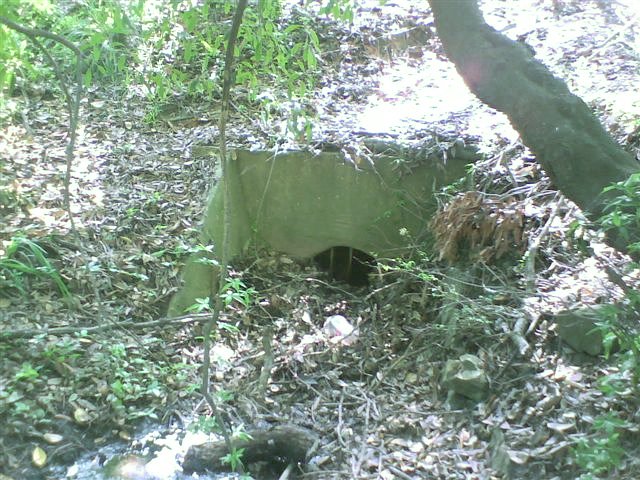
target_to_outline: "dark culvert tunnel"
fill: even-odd
[[[375,258],[363,251],[352,247],[344,246],[336,246],[321,252],[314,257],[314,260],[321,269],[327,272],[333,280],[347,283],[353,286],[360,287],[369,285],[369,274],[375,271],[376,262]]]

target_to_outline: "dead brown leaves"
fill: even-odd
[[[501,200],[477,191],[463,193],[457,196],[434,216],[429,225],[435,237],[435,246],[440,259],[451,263],[463,257],[479,259],[486,263],[499,259],[509,252],[521,252],[525,243],[523,236],[524,216],[523,211],[513,199]]]

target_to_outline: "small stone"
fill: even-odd
[[[604,352],[602,331],[598,326],[607,320],[605,317],[606,312],[602,310],[603,306],[561,311],[555,317],[558,336],[567,344],[577,352],[585,353],[592,356],[598,356]]]
[[[466,354],[461,356],[458,360],[451,360],[447,361],[444,371],[443,380],[444,385],[456,394],[462,395],[462,396],[475,401],[480,401],[487,397],[489,384],[487,376],[482,367],[482,362],[477,356]]]

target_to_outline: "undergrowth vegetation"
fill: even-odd
[[[180,1],[166,2],[143,0],[122,3],[108,0],[97,0],[74,4],[44,0],[29,2],[12,0],[0,6],[0,14],[29,26],[48,30],[75,43],[84,55],[82,65],[73,67],[82,69],[85,87],[90,88],[95,83],[110,84],[125,96],[134,92],[145,97],[148,103],[146,120],[153,124],[167,106],[186,98],[199,101],[214,102],[220,98],[227,34],[234,4],[230,1],[203,2],[194,4]],[[321,73],[320,43],[311,17],[303,11],[289,12],[286,24],[282,22],[283,8],[279,0],[262,0],[247,10],[241,29],[242,42],[236,46],[237,63],[234,76],[248,102],[259,106],[261,122],[267,124],[275,112],[288,111],[290,119],[282,132],[299,140],[310,139],[314,113],[307,100]],[[0,91],[14,93],[50,90],[56,69],[72,78],[70,66],[75,62],[68,50],[58,44],[47,50],[43,59],[41,49],[26,38],[4,26],[0,26],[0,39],[3,45],[0,69]],[[332,0],[320,5],[320,12],[333,15],[344,21],[349,21],[354,13],[350,1]]]
[[[8,22],[0,25],[0,121],[8,125],[19,113],[21,98],[52,99],[71,87],[79,70],[85,91],[107,90],[120,99],[141,99],[146,111],[144,121],[154,125],[164,113],[184,102],[209,103],[214,111],[220,99],[227,36],[236,2],[230,0],[207,2],[137,0],[130,2],[91,0],[84,2],[59,2],[48,0],[9,0],[0,4],[0,15]],[[8,384],[0,388],[0,415],[5,424],[38,423],[44,429],[55,430],[59,404],[54,398],[64,399],[77,426],[119,424],[124,438],[130,425],[141,418],[159,419],[159,409],[188,397],[197,389],[195,365],[164,354],[164,339],[140,337],[129,331],[110,337],[79,325],[75,333],[57,336],[37,335],[2,353],[11,365]],[[320,42],[312,17],[299,8],[285,13],[279,0],[260,0],[248,9],[241,27],[242,42],[236,46],[235,81],[240,99],[237,111],[258,110],[260,121],[265,125],[284,112],[288,119],[281,132],[303,142],[311,137],[314,113],[306,99],[316,86],[322,70]],[[118,277],[125,279],[123,284],[149,283],[149,274],[111,262],[90,261],[88,267],[94,277],[86,286],[73,271],[73,266],[62,261],[53,241],[51,249],[39,239],[39,233],[28,231],[0,244],[0,308],[13,304],[18,298],[44,306],[53,313],[62,299],[67,307],[83,312],[87,286],[99,300],[98,291]],[[252,308],[258,293],[237,277],[230,277],[222,292],[224,306],[237,311]],[[17,189],[3,183],[0,187],[0,213],[28,211],[38,199],[18,198]],[[140,225],[139,218],[147,211],[157,210],[163,194],[156,192],[138,206],[127,206],[123,223]],[[321,13],[348,22],[353,18],[352,1],[315,2]],[[221,321],[212,335],[217,339],[240,334],[236,323]],[[209,313],[209,299],[201,299],[189,312]],[[63,41],[74,43],[82,53],[80,65]],[[235,470],[239,466],[242,453],[233,451],[227,460]],[[30,351],[26,358],[17,357],[18,345]],[[129,145],[118,147],[123,155],[134,153]],[[36,456],[44,463],[47,457],[40,448]],[[155,233],[161,234],[166,225],[155,224]],[[28,32],[16,31],[11,25],[23,26]],[[164,258],[165,248],[152,253]],[[182,256],[177,250],[168,254],[178,259]],[[115,304],[114,311],[125,311]]]
[[[0,15],[29,28],[48,30],[76,44],[85,55],[80,66],[65,47],[43,40],[42,46],[0,23],[0,123],[19,125],[23,98],[50,99],[60,96],[60,81],[70,83],[79,67],[90,108],[98,110],[106,97],[138,101],[140,125],[130,118],[131,110],[107,120],[113,129],[110,157],[100,150],[91,159],[114,183],[105,187],[106,202],[91,198],[91,212],[83,217],[88,241],[96,247],[86,255],[40,228],[18,228],[0,244],[0,318],[10,323],[17,338],[0,338],[0,356],[6,364],[4,384],[0,384],[0,418],[6,431],[31,440],[32,428],[51,433],[68,419],[75,427],[113,432],[127,440],[139,419],[163,420],[167,410],[178,411],[182,400],[195,400],[204,335],[198,325],[211,314],[214,297],[197,298],[177,325],[161,317],[186,254],[211,253],[213,246],[185,247],[197,229],[183,210],[207,185],[204,163],[184,153],[194,140],[174,125],[173,111],[186,104],[203,104],[215,113],[219,110],[225,50],[234,4],[232,0],[194,2],[161,0],[58,2],[51,0],[7,0],[0,5]],[[571,267],[593,254],[588,241],[565,237],[564,218],[550,235],[552,193],[535,168],[525,164],[522,176],[501,177],[478,170],[440,192],[441,207],[426,225],[433,242],[406,238],[415,248],[411,257],[378,259],[367,290],[351,290],[310,266],[279,255],[258,257],[249,265],[233,265],[219,293],[224,309],[211,337],[217,403],[235,413],[257,391],[271,403],[247,409],[277,409],[283,391],[294,414],[307,399],[315,412],[340,411],[339,444],[351,452],[361,432],[363,449],[384,449],[375,438],[388,434],[385,445],[401,445],[416,456],[446,437],[439,429],[446,421],[452,450],[482,451],[495,429],[511,430],[524,416],[547,434],[562,422],[547,421],[546,396],[565,387],[548,365],[563,358],[551,323],[533,324],[531,332],[515,331],[526,302],[546,295],[531,288],[544,274]],[[324,38],[318,27],[318,16],[346,26],[354,21],[356,1],[347,0],[306,1],[303,7],[275,0],[259,0],[246,11],[237,51],[235,111],[247,125],[281,125],[277,138],[269,137],[268,146],[280,145],[288,139],[309,144],[314,132],[316,105],[312,97],[327,73]],[[628,461],[638,402],[640,371],[640,295],[636,289],[640,241],[631,234],[640,230],[640,174],[605,190],[612,200],[598,222],[566,228],[569,233],[581,228],[598,241],[612,235],[624,242],[632,259],[622,268],[607,266],[610,279],[622,292],[618,300],[598,310],[604,348],[593,384],[612,406],[606,414],[573,422],[571,438],[559,432],[584,480],[611,477]],[[480,373],[492,376],[491,401],[499,415],[470,403],[452,404],[442,391],[443,364],[463,354],[477,356]],[[47,195],[29,197],[27,183],[0,184],[0,215],[12,216],[61,203],[56,184],[46,185]],[[322,322],[330,316],[345,316],[360,337],[350,350],[328,335]],[[25,160],[62,178],[59,151],[47,156],[47,148]],[[222,419],[206,415],[194,410],[192,430],[219,434]],[[234,470],[243,470],[243,449],[233,449],[224,460]],[[121,140],[138,136],[138,128],[151,136],[144,149]],[[397,409],[407,416],[379,426],[374,421]],[[349,422],[368,412],[366,428],[358,433]],[[9,320],[1,310],[11,305],[28,313]],[[546,250],[532,240],[532,231],[551,238]],[[132,190],[107,197],[123,185],[112,180],[125,177]],[[152,143],[175,132],[173,148]],[[0,181],[13,164],[0,157]],[[528,347],[532,356],[518,360],[518,345]],[[436,454],[423,460],[429,468],[439,462]],[[440,419],[430,413],[455,406]],[[262,333],[266,325],[278,335],[270,339]],[[475,414],[479,429],[464,424]],[[167,129],[151,137],[168,117]],[[234,435],[247,439],[241,423]],[[189,172],[176,187],[178,173]],[[533,371],[536,361],[547,371]],[[161,215],[172,207],[174,217]],[[15,325],[26,317],[29,325]]]
[[[47,278],[56,286],[60,294],[67,298],[71,295],[66,284],[50,260],[47,252],[37,242],[22,236],[17,236],[4,246],[0,248],[0,287],[7,289],[14,289],[24,296],[30,289],[30,282],[37,278]]]
[[[597,327],[602,333],[605,356],[617,366],[616,371],[600,377],[599,388],[607,396],[613,398],[622,398],[630,403],[630,408],[638,408],[640,401],[638,395],[640,391],[640,334],[637,326],[640,321],[640,296],[637,290],[629,284],[629,275],[633,275],[640,267],[637,260],[640,249],[640,241],[632,236],[631,232],[637,232],[640,225],[640,174],[633,174],[626,180],[606,188],[602,194],[614,194],[596,225],[602,235],[614,235],[624,241],[633,260],[628,263],[623,270],[619,271],[609,267],[609,274],[624,293],[624,297],[617,303],[600,310],[602,315]],[[594,437],[581,439],[574,450],[577,462],[586,472],[579,478],[587,480],[609,475],[621,465],[626,453],[622,443],[623,430],[632,427],[627,420],[612,412],[596,419],[593,424]]]

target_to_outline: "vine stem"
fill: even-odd
[[[235,45],[245,9],[247,4],[247,0],[238,0],[232,23],[225,54],[225,64],[223,74],[222,102],[219,123],[219,150],[222,173],[221,179],[223,183],[224,193],[223,241],[220,256],[218,289],[211,316],[205,324],[203,330],[203,356],[201,392],[204,398],[218,421],[228,451],[232,453],[232,447],[228,414],[223,416],[210,392],[210,371],[211,359],[210,355],[211,341],[211,334],[219,319],[223,306],[221,291],[225,284],[229,259],[229,248],[231,220],[231,201],[229,171],[228,165],[229,161],[226,149],[226,126],[229,114],[230,100],[230,92],[234,82]]]

